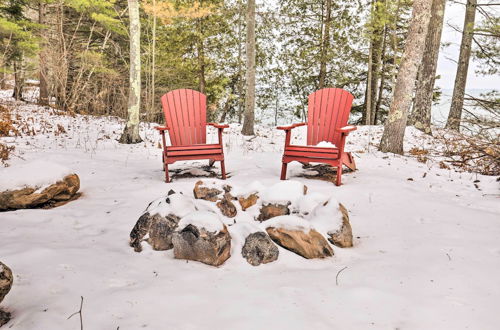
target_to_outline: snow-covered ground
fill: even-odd
[[[415,157],[384,154],[375,150],[383,128],[363,127],[348,137],[347,149],[353,150],[359,171],[343,175],[343,185],[339,187],[327,182],[297,177],[303,170],[297,162],[289,166],[288,177],[306,184],[310,191],[333,196],[349,209],[356,245],[348,250],[334,247],[335,257],[322,260],[306,260],[282,248],[277,262],[255,267],[249,265],[233,245],[232,257],[222,267],[214,268],[200,263],[174,260],[172,251],[158,252],[143,244],[144,250],[137,254],[128,244],[130,230],[149,203],[172,189],[190,195],[197,178],[178,179],[169,184],[164,183],[158,137],[151,125],[143,125],[141,133],[146,142],[135,145],[120,145],[115,141],[124,124],[120,119],[83,116],[61,116],[54,110],[12,102],[3,90],[0,96],[23,124],[23,136],[4,138],[0,141],[17,147],[9,165],[16,168],[28,161],[41,160],[54,162],[74,171],[80,175],[82,198],[55,209],[22,210],[0,213],[0,260],[12,268],[16,282],[1,306],[13,313],[13,318],[5,327],[11,329],[80,329],[78,315],[68,319],[79,307],[83,296],[83,329],[337,329],[497,329],[500,322],[497,304],[500,297],[500,208],[497,178],[442,169],[434,162],[420,163]],[[227,183],[235,186],[272,185],[279,181],[284,133],[270,128],[260,127],[256,138],[241,137],[239,125],[232,125],[225,134]],[[435,141],[409,128],[405,149],[430,147]],[[173,169],[200,167],[207,162],[175,163]],[[294,129],[293,142],[303,143],[305,128]],[[215,132],[211,130],[209,139],[215,139]]]

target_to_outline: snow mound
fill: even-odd
[[[55,163],[47,161],[37,160],[18,165],[0,169],[0,191],[21,189],[26,187],[43,188],[62,180],[66,176],[73,173],[70,169]]]
[[[196,211],[188,214],[182,218],[179,222],[178,227],[180,231],[190,224],[199,228],[203,228],[210,232],[218,232],[224,229],[224,225],[221,221],[218,215],[212,212],[206,211]]]
[[[266,189],[261,192],[261,198],[263,203],[285,203],[291,202],[294,206],[303,195],[304,197],[304,184],[298,181],[290,180],[282,181]]]
[[[163,217],[165,217],[170,214],[175,215],[179,217],[183,217],[192,212],[197,211],[197,209],[193,201],[193,199],[182,194],[175,193],[168,196],[162,197],[157,199],[149,204],[147,208],[144,213],[149,212],[151,215],[158,214]]]
[[[314,229],[311,224],[311,223],[304,219],[300,217],[292,215],[286,215],[284,216],[280,216],[274,217],[270,219],[265,222],[266,228],[272,227],[276,228],[280,228],[288,230],[293,230],[302,231],[307,234],[311,229]]]
[[[308,218],[310,222],[320,233],[325,234],[329,234],[337,231],[342,225],[342,214],[339,208],[339,203],[334,197],[330,197],[327,202],[327,204],[323,203],[318,204],[310,214]]]

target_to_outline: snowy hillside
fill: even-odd
[[[79,309],[82,295],[84,329],[464,329],[498,329],[500,318],[496,307],[500,292],[500,204],[497,178],[441,168],[438,160],[417,161],[418,156],[384,154],[376,151],[383,127],[361,127],[348,137],[347,149],[354,153],[358,171],[345,174],[340,188],[329,182],[304,178],[301,163],[290,163],[288,177],[306,184],[309,191],[332,195],[348,209],[355,239],[353,248],[333,248],[336,256],[321,260],[307,260],[281,247],[279,260],[254,268],[244,260],[239,250],[233,247],[232,258],[219,268],[174,259],[172,251],[154,252],[146,243],[141,254],[128,247],[129,232],[148,204],[172,189],[190,196],[197,178],[178,178],[169,184],[164,184],[158,135],[153,124],[142,125],[141,133],[146,142],[136,145],[121,145],[116,140],[124,127],[121,119],[63,115],[56,110],[12,101],[6,91],[1,91],[1,103],[12,111],[20,136],[0,138],[0,142],[16,147],[8,163],[11,168],[36,160],[54,162],[80,175],[82,197],[55,209],[20,210],[0,213],[0,260],[11,268],[15,276],[13,288],[1,305],[13,315],[7,329],[81,329],[78,317],[67,318]],[[228,183],[235,186],[272,185],[279,181],[284,133],[268,127],[259,127],[255,138],[242,137],[240,125],[232,124],[224,135]],[[439,147],[438,142],[408,127],[405,150]],[[203,175],[205,162],[174,163],[171,170],[184,170]],[[305,143],[305,128],[294,129],[292,143]],[[209,140],[216,141],[216,131],[210,131]]]

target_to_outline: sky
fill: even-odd
[[[458,26],[462,31],[465,12],[465,6],[457,3],[451,3],[449,0],[445,12],[445,19],[442,38],[442,43],[450,42],[451,45],[441,50],[438,61],[437,74],[441,75],[441,79],[437,80],[436,84],[443,89],[453,89],[454,81],[456,73],[456,64],[459,54],[459,48],[461,40],[461,34],[448,25]],[[475,73],[477,65],[471,58],[468,73],[466,89],[500,89],[500,76],[483,76]],[[481,19],[481,15],[476,13],[476,20]],[[484,4],[487,1],[477,1]]]

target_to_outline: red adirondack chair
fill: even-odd
[[[188,89],[177,89],[169,92],[161,97],[161,100],[165,118],[165,127],[155,127],[161,133],[163,145],[163,160],[166,182],[170,182],[168,170],[168,165],[181,160],[187,160],[210,159],[210,166],[216,161],[220,161],[221,165],[222,179],[226,179],[222,137],[223,130],[230,125],[221,125],[213,123],[206,123],[206,96],[200,92]],[[207,124],[218,129],[218,143],[214,144],[206,144],[206,128]],[[166,145],[165,131],[169,132],[171,146]]]
[[[276,128],[286,131],[285,146],[282,162],[281,180],[285,180],[288,162],[297,161],[304,163],[316,162],[328,164],[337,168],[336,186],[341,185],[342,165],[345,165],[354,171],[356,168],[354,159],[350,153],[344,151],[345,140],[349,132],[356,130],[356,126],[347,126],[347,123],[353,100],[353,95],[343,89],[335,88],[325,88],[309,95],[308,102],[308,122],[279,127]],[[290,145],[291,133],[292,128],[307,125],[307,146]],[[323,141],[333,143],[336,147],[316,147],[317,144]]]

